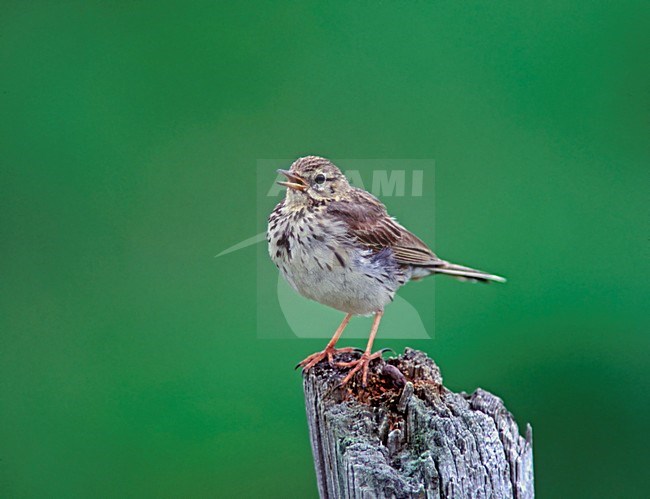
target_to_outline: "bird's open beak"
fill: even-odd
[[[307,184],[304,179],[288,170],[277,169],[277,172],[286,176],[289,181],[278,181],[277,184],[296,190],[303,191],[307,188]]]

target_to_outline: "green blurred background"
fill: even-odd
[[[215,259],[214,254],[256,233],[256,160],[315,154],[341,158],[434,158],[436,163],[436,250],[443,256],[507,275],[507,286],[477,287],[442,278],[436,281],[436,333],[433,341],[377,340],[377,347],[422,348],[437,360],[450,389],[471,391],[479,385],[500,395],[521,424],[533,424],[538,497],[641,497],[647,495],[649,458],[648,219],[647,204],[650,122],[650,9],[647,2],[359,2],[352,5],[190,2],[1,2],[0,45],[0,497],[316,497],[316,489],[296,361],[323,346],[323,340],[262,340],[256,333],[256,247]],[[417,305],[423,283],[403,289],[402,296]],[[417,232],[429,221],[401,220]]]

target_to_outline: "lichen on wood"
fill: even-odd
[[[367,387],[360,387],[356,378],[343,388],[338,386],[345,372],[323,361],[304,375],[305,402],[319,490],[321,498],[534,498],[532,448],[532,429],[528,424],[525,438],[519,435],[518,426],[500,398],[480,389],[471,394],[452,392],[443,386],[438,366],[422,352],[407,348],[402,356],[372,363]],[[337,360],[351,360],[351,354],[342,354]]]

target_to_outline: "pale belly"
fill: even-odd
[[[351,247],[338,245],[334,248],[327,240],[320,242],[311,240],[310,249],[294,240],[290,246],[290,255],[271,241],[269,247],[271,257],[283,276],[298,293],[308,298],[341,311],[358,315],[366,315],[381,310],[393,300],[395,292],[405,282],[406,278],[397,266],[368,252],[363,252]]]
[[[284,277],[296,291],[305,297],[344,312],[359,315],[366,315],[381,310],[394,299],[394,292],[410,278],[410,274],[396,264],[390,250],[374,253],[359,247],[349,240],[344,226],[331,221],[325,223],[317,220],[310,214],[303,218],[287,215],[278,207],[271,216],[267,235],[270,256]]]
[[[399,285],[389,277],[383,277],[372,269],[357,262],[345,262],[346,267],[342,267],[335,256],[330,260],[320,259],[321,267],[313,259],[298,260],[287,265],[281,271],[283,275],[292,286],[302,295],[308,298],[341,311],[358,315],[365,315],[384,309],[385,305],[391,302]]]

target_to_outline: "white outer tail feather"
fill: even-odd
[[[435,274],[444,274],[460,278],[471,280],[487,281],[506,282],[505,278],[478,270],[447,262],[443,262],[445,263],[432,269]]]

